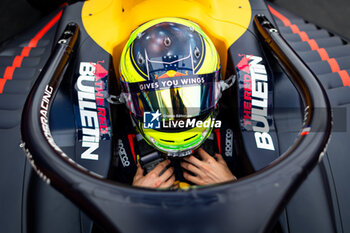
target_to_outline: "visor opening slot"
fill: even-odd
[[[186,141],[187,141],[197,136],[199,134],[196,134],[186,139],[183,140]]]
[[[161,141],[174,143],[176,141],[170,140],[160,139]]]

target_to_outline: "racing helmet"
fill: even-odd
[[[204,142],[210,134],[214,126],[218,126],[215,121],[215,110],[223,88],[221,77],[219,56],[214,45],[210,39],[197,24],[186,19],[169,17],[152,20],[143,24],[132,32],[122,52],[120,62],[120,76],[122,91],[119,99],[126,103],[136,127],[148,144],[170,156],[185,156],[190,154]]]

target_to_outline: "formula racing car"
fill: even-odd
[[[110,232],[232,232],[247,233],[278,232],[289,233],[312,232],[350,232],[350,190],[349,181],[350,149],[348,128],[350,99],[350,40],[307,21],[263,0],[175,0],[128,0],[90,0],[60,5],[34,27],[0,45],[0,157],[1,211],[0,222],[1,232],[11,233],[78,232],[87,233]],[[126,107],[119,103],[121,91],[119,63],[122,51],[132,31],[143,23],[162,17],[176,17],[188,19],[198,24],[213,42],[220,56],[223,80],[235,79],[233,85],[225,91],[219,103],[225,110],[222,116],[223,127],[212,132],[216,151],[228,157],[228,167],[238,175],[238,180],[207,186],[196,186],[173,190],[139,188],[122,181],[123,167],[134,166],[142,157],[136,147],[144,141],[132,125]]]

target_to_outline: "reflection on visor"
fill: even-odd
[[[199,75],[192,75],[167,78],[151,80],[142,82],[130,83],[123,83],[127,88],[129,97],[127,98],[130,111],[135,115],[135,117],[142,121],[143,113],[146,112],[155,112],[159,109],[163,119],[187,118],[199,116],[214,108],[217,103],[220,91],[220,89],[218,85],[220,70],[209,74]]]

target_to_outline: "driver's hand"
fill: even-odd
[[[148,174],[144,175],[144,170],[138,163],[138,167],[135,175],[133,181],[132,185],[135,186],[153,188],[168,188],[172,186],[175,181],[174,168],[170,167],[171,168],[165,168],[170,164],[170,160],[165,160],[160,163],[151,171]]]
[[[187,172],[184,172],[184,178],[189,181],[197,185],[207,185],[236,180],[236,177],[232,174],[221,154],[215,154],[215,158],[209,155],[206,151],[201,148],[199,148],[197,152],[199,156],[200,156],[202,160],[197,159],[196,157],[192,155],[183,159],[187,162],[182,162],[181,165],[183,168],[195,174],[195,176],[191,175]]]

